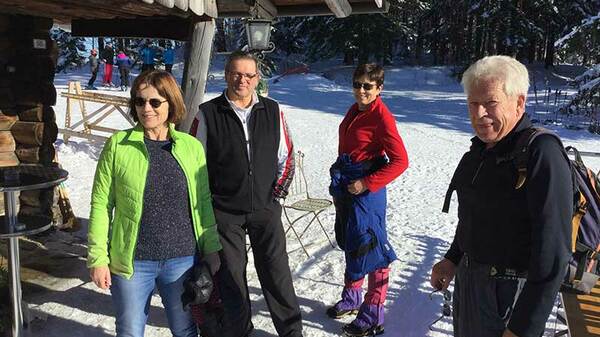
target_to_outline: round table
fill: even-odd
[[[12,337],[21,337],[23,332],[23,320],[21,302],[22,295],[21,290],[19,248],[18,237],[40,233],[50,228],[52,224],[52,217],[43,215],[18,215],[16,193],[20,191],[40,189],[55,186],[66,180],[68,176],[68,172],[60,168],[29,164],[23,164],[18,166],[0,167],[0,192],[4,192],[4,199],[5,215],[0,216],[0,239],[9,239],[9,266],[13,316]]]

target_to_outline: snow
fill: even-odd
[[[451,320],[445,317],[430,330],[428,326],[441,314],[442,295],[436,294],[430,299],[429,273],[432,266],[444,254],[454,234],[457,221],[455,199],[449,215],[441,212],[444,196],[452,173],[461,156],[470,146],[471,129],[466,112],[465,97],[459,84],[447,75],[451,72],[445,68],[414,68],[388,68],[382,97],[396,118],[399,132],[405,143],[409,155],[410,165],[407,171],[388,186],[388,230],[390,240],[399,258],[392,266],[386,311],[386,336],[452,336]],[[340,71],[331,81],[315,74],[285,76],[277,83],[270,83],[270,96],[280,102],[289,124],[296,148],[305,152],[305,169],[312,196],[328,198],[328,168],[336,157],[337,128],[353,99],[349,82],[350,70]],[[305,337],[340,336],[342,325],[351,319],[338,321],[327,318],[324,310],[338,300],[344,271],[343,252],[331,247],[318,226],[313,226],[302,239],[311,255],[308,259],[294,238],[288,235],[288,249],[294,284],[303,315]],[[70,336],[114,336],[114,319],[109,293],[97,290],[87,276],[83,257],[76,262],[81,265],[77,275],[44,282],[35,296],[24,292],[25,300],[36,304],[35,311],[47,315],[45,322],[41,323],[44,336],[62,336],[67,328]],[[88,218],[91,187],[96,164],[102,145],[74,137],[66,144],[60,139],[57,144],[59,160],[70,176],[66,183],[76,215],[84,220]],[[254,315],[255,336],[276,336],[250,256],[248,276]],[[600,138],[584,131],[567,130],[559,126],[549,126],[561,135],[565,143],[586,151],[599,151]],[[154,296],[146,336],[169,336],[159,297]],[[206,99],[218,96],[225,85],[221,69],[223,63],[215,62],[213,66],[215,79],[209,81]],[[87,81],[85,69],[78,73],[59,74],[55,83],[59,93],[66,90],[68,80]],[[330,206],[320,217],[333,239],[334,208]],[[66,102],[60,96],[55,108],[59,127],[63,127]],[[126,128],[127,124],[122,117],[116,115],[103,122],[104,126]],[[586,163],[596,170],[600,169],[600,158],[585,158]],[[127,97],[127,93],[110,89],[99,91]],[[50,287],[49,283],[62,283],[61,292]],[[75,235],[85,239],[85,229]],[[86,104],[89,110],[100,105]],[[550,320],[549,327],[554,328],[555,320]]]
[[[587,27],[596,24],[596,22],[600,21],[600,11],[597,15],[586,18],[582,20],[580,25],[573,27],[571,31],[554,42],[554,46],[558,48],[561,47],[578,33]]]

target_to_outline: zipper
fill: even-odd
[[[188,194],[190,211],[192,215],[192,219],[193,229],[196,240],[196,245],[199,250],[198,243],[200,236],[196,229],[198,220],[195,218],[193,209],[192,205],[193,205],[192,195],[191,191],[192,191],[190,183],[189,175],[185,167],[182,163],[182,161],[175,149],[176,148],[176,144],[173,140],[172,153],[174,157],[180,166],[186,178],[186,183],[188,187]]]
[[[471,185],[474,185],[480,171],[482,167],[484,162],[483,158],[481,158],[481,160],[473,177],[471,181]]]
[[[147,176],[149,169],[149,154],[144,141],[142,140],[142,145],[144,156],[145,156],[146,164],[143,181],[144,181],[142,189],[141,197],[142,201],[141,203],[142,207],[142,210],[140,213],[140,218],[138,221],[137,228],[137,232],[134,239],[133,246],[133,253],[131,258],[132,274],[135,272],[134,267],[135,251],[137,247],[137,243],[139,234],[141,217],[141,213],[142,211],[143,213],[143,200],[144,196],[147,177]]]

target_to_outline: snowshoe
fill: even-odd
[[[374,336],[384,334],[384,325],[379,325],[363,328],[362,328],[352,323],[345,325],[342,329],[345,335],[351,337],[355,337]]]

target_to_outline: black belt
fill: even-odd
[[[465,266],[468,268],[471,266],[476,265],[482,266],[489,270],[489,276],[493,278],[506,279],[522,279],[527,278],[528,274],[528,270],[521,270],[513,268],[482,263],[476,261],[465,254],[463,257]]]

